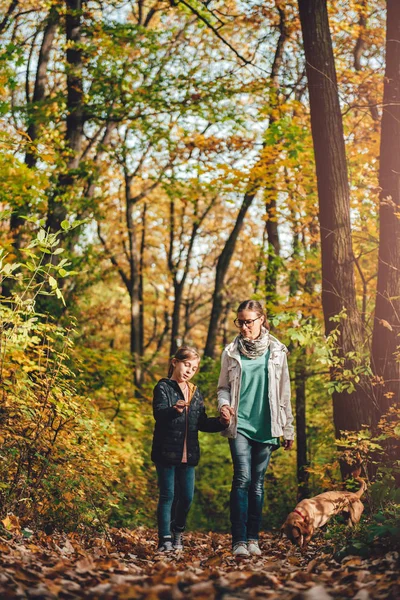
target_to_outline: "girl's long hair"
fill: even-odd
[[[264,316],[264,321],[263,326],[269,330],[270,326],[268,321],[266,312],[264,308],[260,302],[255,300],[247,300],[242,302],[239,306],[237,310],[237,314],[244,310],[255,311],[258,317]]]
[[[176,360],[181,362],[187,360],[192,360],[196,359],[200,360],[200,355],[197,350],[193,347],[187,346],[181,346],[176,352],[174,356],[170,360],[168,374],[168,378],[171,377],[174,369],[174,365],[172,364],[172,360]]]

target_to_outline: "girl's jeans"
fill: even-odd
[[[242,541],[253,540],[258,540],[259,534],[264,496],[264,476],[270,460],[275,445],[256,442],[247,438],[238,432],[236,438],[229,440],[234,470],[230,501],[230,515],[232,527],[232,544]]]
[[[161,542],[166,538],[171,537],[171,521],[173,521],[173,527],[178,531],[182,531],[185,529],[186,519],[193,499],[195,479],[195,467],[183,463],[176,466],[168,466],[156,464],[158,478],[159,492],[159,499],[157,511],[158,528],[159,538]]]

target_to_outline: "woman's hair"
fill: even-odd
[[[239,306],[237,310],[237,314],[244,310],[250,310],[256,313],[258,317],[264,316],[264,321],[263,326],[268,329],[270,328],[269,323],[267,319],[267,315],[265,310],[260,302],[255,300],[247,300],[242,302]]]
[[[172,364],[172,360],[176,360],[182,362],[186,360],[191,360],[198,359],[200,362],[200,355],[197,350],[193,347],[187,346],[181,346],[176,352],[174,356],[170,360],[168,374],[168,378],[171,377],[174,369],[174,365]]]

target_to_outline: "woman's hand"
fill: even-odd
[[[283,444],[284,450],[291,450],[293,446],[294,440],[287,440],[285,439]]]
[[[234,409],[227,405],[225,405],[221,407],[220,412],[220,420],[221,424],[225,425],[229,425],[231,417],[234,413]]]
[[[184,400],[178,400],[174,406],[174,409],[181,414],[182,414],[184,410],[188,405]]]

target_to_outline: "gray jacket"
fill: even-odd
[[[270,334],[270,355],[268,363],[269,388],[269,400],[271,416],[271,431],[272,437],[283,437],[288,440],[294,439],[293,417],[290,399],[291,392],[287,358],[287,348],[273,336]],[[237,346],[237,338],[223,350],[221,361],[221,368],[218,385],[218,409],[225,405],[233,407],[235,411],[228,428],[220,434],[226,437],[235,438],[237,434],[237,416],[240,392],[242,370],[239,350]]]

